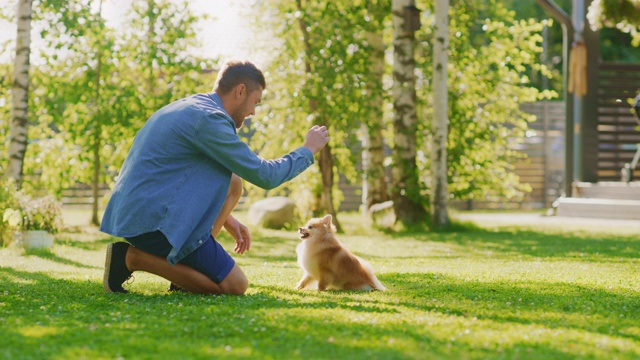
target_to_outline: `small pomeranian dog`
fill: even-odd
[[[296,248],[298,263],[304,271],[304,275],[295,289],[315,288],[316,284],[319,291],[328,290],[385,290],[385,288],[375,275],[369,263],[354,255],[341,243],[335,235],[335,228],[332,223],[332,215],[327,215],[322,218],[313,218],[303,227],[299,228],[301,242]]]

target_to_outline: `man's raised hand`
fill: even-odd
[[[318,153],[327,143],[329,139],[328,129],[324,125],[322,126],[314,125],[309,131],[306,138],[304,145],[306,147],[314,154]]]

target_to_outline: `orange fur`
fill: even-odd
[[[331,215],[327,215],[322,218],[313,218],[303,227],[299,228],[301,242],[296,249],[299,264],[305,272],[296,289],[302,289],[317,286],[317,290],[384,290],[385,288],[376,277],[370,264],[350,252],[336,237]]]

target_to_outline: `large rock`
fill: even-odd
[[[248,214],[248,220],[251,224],[273,229],[278,229],[282,228],[287,224],[291,224],[294,219],[294,215],[295,205],[293,201],[286,197],[280,196],[278,197],[270,197],[257,201],[250,206]]]
[[[374,204],[369,209],[369,213],[372,220],[375,225],[382,228],[391,228],[395,224],[396,220],[396,216],[393,207],[393,201],[386,201],[386,202]]]

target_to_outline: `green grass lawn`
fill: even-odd
[[[105,248],[114,239],[89,228],[58,234],[52,251],[27,253],[16,247],[0,248],[0,359],[209,359],[213,358],[300,359],[640,359],[640,240],[636,234],[620,234],[613,229],[589,230],[549,226],[519,227],[484,224],[482,228],[467,224],[452,232],[391,234],[364,229],[358,214],[340,216],[347,232],[339,237],[353,252],[370,261],[387,290],[383,292],[324,292],[292,290],[302,273],[296,262],[295,248],[299,240],[295,231],[253,230],[253,247],[246,256],[234,256],[252,282],[245,296],[205,296],[166,292],[167,281],[145,273],[136,273],[129,294],[107,294],[102,287]],[[232,249],[232,238],[223,235],[220,240],[227,249]]]

